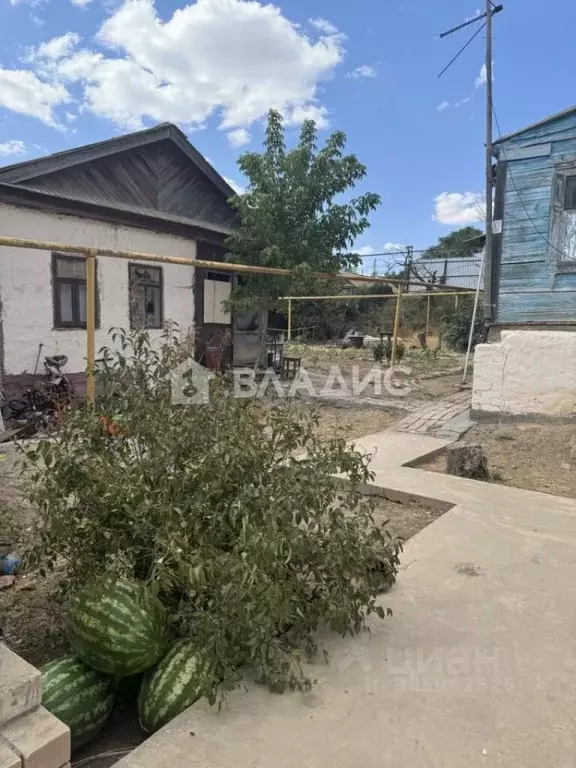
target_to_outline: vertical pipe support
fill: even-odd
[[[396,302],[393,335],[391,357],[391,366],[395,365],[396,360],[396,356],[398,336],[400,317],[401,301],[402,297],[402,289],[400,285],[398,287]]]
[[[87,404],[93,407],[95,402],[95,341],[96,319],[96,249],[95,251],[86,257],[86,332],[87,367],[86,374],[86,396]]]

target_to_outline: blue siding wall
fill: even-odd
[[[576,110],[544,125],[538,126],[497,144],[499,161],[507,161],[507,169],[499,277],[497,293],[497,323],[551,322],[576,320],[576,273],[555,275],[555,265],[559,254],[548,246],[552,184],[556,163],[576,160]],[[513,160],[508,160],[506,153],[520,148],[551,142],[550,156]]]

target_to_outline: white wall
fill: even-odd
[[[3,306],[4,370],[6,375],[33,372],[39,343],[43,343],[42,355],[65,354],[69,359],[66,369],[69,373],[85,371],[86,333],[82,329],[53,329],[53,302],[50,252],[17,248],[0,247],[0,298]],[[0,204],[0,231],[1,235],[172,256],[196,258],[196,244],[194,240],[131,227]],[[110,342],[108,331],[111,326],[129,328],[128,277],[128,261],[101,256],[97,261],[97,275],[100,306],[100,327],[96,336],[96,349]],[[175,320],[184,330],[192,327],[194,315],[193,284],[193,267],[163,264],[164,320]],[[159,339],[162,330],[150,330],[151,336]]]
[[[540,414],[552,416],[563,416],[576,413],[576,331],[565,331],[508,330],[501,332],[501,341],[493,343],[480,345],[475,348],[472,409],[476,411],[517,415]]]

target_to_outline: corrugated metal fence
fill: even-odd
[[[479,273],[482,267],[482,256],[475,256],[466,258],[454,258],[415,260],[410,267],[410,273],[407,278],[412,281],[421,281],[428,283],[459,287],[474,290],[477,285]],[[410,291],[419,291],[418,287],[410,286]],[[424,284],[421,290],[425,290]]]

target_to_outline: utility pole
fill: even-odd
[[[492,288],[492,252],[493,230],[493,188],[492,165],[493,123],[493,103],[492,90],[493,86],[492,67],[492,20],[493,12],[491,0],[486,0],[486,59],[485,63],[486,71],[486,192],[486,235],[484,261],[485,271],[485,296],[484,311],[485,319],[489,321],[492,319],[492,307],[493,303]]]
[[[486,91],[485,186],[486,212],[485,216],[486,240],[483,259],[484,263],[484,298],[485,320],[491,320],[493,300],[492,293],[492,252],[493,230],[493,187],[492,164],[493,124],[493,98],[492,93],[493,87],[492,64],[492,17],[503,10],[503,4],[496,5],[490,0],[485,0],[485,12],[474,18],[440,34],[441,39],[476,22],[485,20],[483,26],[478,29],[439,75],[441,77],[484,27],[486,28],[485,66],[486,72]],[[481,286],[478,282],[478,291]]]

